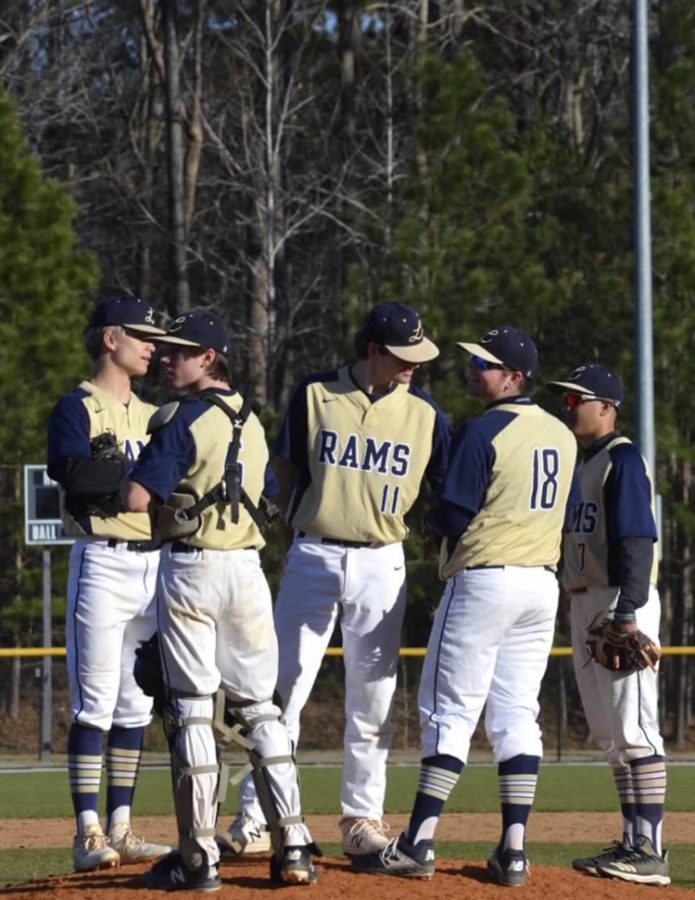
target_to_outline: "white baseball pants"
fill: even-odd
[[[133,675],[135,652],[141,641],[149,639],[156,630],[155,589],[159,557],[159,551],[141,553],[129,550],[124,542],[111,547],[103,540],[78,539],[71,548],[66,613],[66,645],[72,721],[106,732],[113,724],[125,728],[145,727],[151,721],[152,699],[144,694],[135,682]]]
[[[301,816],[297,770],[291,759],[291,746],[286,727],[280,722],[280,710],[271,700],[277,679],[277,643],[273,623],[270,591],[256,550],[198,550],[188,553],[173,553],[169,547],[163,550],[158,589],[160,641],[165,680],[174,693],[171,704],[182,723],[172,751],[181,770],[192,770],[189,787],[174,785],[179,831],[179,845],[185,860],[193,859],[198,851],[203,850],[209,863],[218,862],[219,850],[213,836],[217,813],[218,792],[217,753],[211,725],[214,695],[220,686],[231,701],[240,703],[241,712],[250,725],[248,736],[263,759],[286,757],[288,761],[268,766],[266,772],[280,818]],[[304,845],[311,839],[305,825],[287,826],[285,843]]]
[[[542,757],[541,732],[536,720],[539,712],[538,695],[552,645],[559,590],[555,574],[542,567],[506,566],[463,570],[448,581],[435,617],[422,674],[418,698],[422,733],[422,758],[438,755],[450,755],[467,762],[472,736],[484,707],[486,732],[498,764],[521,754]]]
[[[405,564],[402,543],[353,549],[321,543],[320,538],[296,537],[288,553],[275,609],[275,622],[280,654],[278,687],[289,734],[296,747],[300,729],[300,714],[308,700],[336,623],[340,622],[344,655],[346,720],[341,802],[343,816],[382,820],[387,758],[393,734],[391,715],[405,603]],[[263,820],[249,780],[242,785],[241,807],[256,819]]]
[[[607,760],[615,767],[628,764],[632,760],[655,755],[664,755],[664,747],[658,724],[658,673],[648,668],[639,672],[628,673],[610,672],[591,659],[585,642],[588,627],[601,621],[616,605],[619,592],[614,588],[591,588],[585,592],[572,595],[570,613],[574,671],[588,724],[593,738],[606,755]],[[647,604],[636,611],[637,626],[654,641],[658,643],[661,607],[657,589],[651,587]]]

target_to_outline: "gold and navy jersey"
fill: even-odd
[[[413,385],[396,384],[381,394],[369,396],[352,378],[348,366],[338,370],[309,377],[297,388],[280,432],[275,450],[276,455],[289,460],[297,468],[297,479],[286,517],[289,526],[310,535],[335,539],[386,544],[402,540],[407,534],[404,516],[417,498],[423,476],[427,478],[434,491],[438,492],[444,472],[449,442],[449,429],[444,415],[427,393]]]
[[[112,517],[104,518],[88,514],[90,497],[117,492],[127,471],[118,463],[101,463],[92,459],[90,440],[106,432],[114,433],[120,449],[133,464],[148,440],[147,422],[157,407],[143,402],[132,393],[127,405],[88,381],[84,381],[75,390],[61,398],[50,415],[48,429],[48,474],[61,485],[62,514],[66,531],[71,536],[91,535],[122,540],[150,540],[150,520],[146,513],[124,512]]]
[[[621,587],[619,543],[627,538],[645,538],[656,542],[657,536],[654,515],[654,494],[651,474],[645,460],[628,438],[612,433],[590,447],[577,467],[581,490],[581,501],[571,509],[563,544],[563,561],[562,584],[568,590],[587,587]],[[658,572],[658,555],[655,544],[649,582],[655,586]]]
[[[463,527],[440,531],[455,536],[443,540],[440,561],[440,575],[445,580],[465,568],[491,566],[556,566],[560,555],[561,535],[571,491],[577,450],[575,438],[566,426],[524,396],[491,404],[482,415],[467,422],[454,437],[441,498],[443,507],[450,520],[460,519]]]
[[[193,397],[182,402],[172,420],[154,433],[129,477],[146,488],[161,502],[165,502],[174,491],[189,494],[198,500],[219,484],[223,476],[229,447],[232,437],[232,424],[225,412],[204,399]],[[258,528],[244,506],[239,503],[239,522],[232,523],[230,504],[216,503],[201,512],[201,527],[184,542],[200,548],[230,550],[251,547],[261,548],[265,543]],[[238,461],[241,467],[241,484],[253,504],[257,506],[264,486],[269,455],[263,428],[257,416],[252,412],[243,425]],[[239,411],[243,402],[242,396],[233,390],[215,389],[215,393],[234,411]]]

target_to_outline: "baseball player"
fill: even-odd
[[[157,863],[144,878],[147,886],[155,889],[214,891],[222,886],[218,873],[219,852],[215,837],[220,775],[213,726],[224,729],[225,724],[215,712],[214,696],[221,685],[228,702],[228,715],[254,747],[250,755],[275,842],[270,874],[274,880],[300,884],[317,880],[311,853],[318,852],[301,817],[297,773],[287,732],[272,697],[277,679],[277,650],[270,593],[258,556],[264,541],[258,526],[258,504],[264,482],[268,453],[263,428],[247,402],[231,387],[228,365],[229,337],[222,323],[212,313],[199,309],[176,319],[167,333],[163,362],[171,388],[189,392],[187,400],[164,407],[150,425],[153,435],[129,478],[126,507],[137,512],[151,508],[164,544],[157,590],[160,647],[167,695],[164,722],[171,753],[172,776],[180,848]],[[190,516],[181,526],[180,518],[167,518],[172,509]],[[188,531],[177,537],[177,527]]]
[[[615,428],[623,391],[619,376],[612,369],[594,362],[577,367],[565,381],[549,382],[550,389],[563,393],[566,420],[584,453],[577,471],[581,485],[581,502],[573,508],[563,546],[563,585],[571,600],[570,613],[574,669],[586,717],[593,736],[612,768],[623,817],[622,838],[596,857],[575,859],[573,868],[592,875],[605,875],[642,884],[668,885],[670,881],[668,861],[661,844],[666,778],[663,740],[659,732],[657,674],[651,667],[631,672],[609,671],[590,657],[586,642],[588,629],[602,619],[613,618],[613,627],[619,634],[640,630],[658,642],[661,605],[656,587],[658,561],[654,515],[652,477],[646,463],[634,445]]]
[[[422,761],[417,793],[408,827],[380,852],[356,860],[360,871],[427,878],[435,872],[434,834],[441,811],[466,762],[472,735],[485,704],[486,731],[498,765],[503,834],[487,865],[494,881],[509,886],[522,885],[526,878],[525,827],[533,800],[542,749],[541,734],[537,723],[539,691],[553,639],[558,592],[555,570],[560,554],[561,533],[573,477],[577,449],[571,433],[560,421],[541,410],[526,394],[538,363],[534,342],[518,329],[503,325],[484,334],[479,343],[458,344],[471,355],[466,371],[468,392],[485,403],[484,414],[467,422],[454,437],[439,506],[428,515],[428,525],[441,536],[440,575],[447,582],[434,621],[421,677],[419,704],[422,733]]]
[[[155,858],[169,852],[170,847],[150,843],[134,834],[129,822],[145,727],[151,720],[152,702],[135,683],[132,674],[135,648],[156,629],[154,594],[159,555],[152,543],[147,515],[119,512],[118,493],[121,481],[147,441],[146,424],[155,407],[140,401],[131,391],[131,378],[146,374],[154,348],[151,337],[165,333],[155,325],[152,307],[135,296],[108,296],[93,309],[85,344],[94,362],[92,376],[60,400],[51,413],[48,429],[48,474],[62,486],[65,528],[76,539],[70,553],[66,628],[67,658],[71,712],[68,751],[70,782],[77,829],[72,851],[75,870],[83,871]],[[97,809],[104,733],[106,738],[106,835],[101,827]],[[100,458],[99,446],[105,439],[120,447],[111,458]]]
[[[419,314],[401,303],[383,303],[372,309],[355,338],[357,361],[337,370],[308,377],[296,390],[276,445],[276,462],[280,505],[286,507],[286,522],[294,531],[275,607],[275,622],[280,654],[278,690],[289,732],[295,746],[299,735],[300,713],[307,701],[336,623],[340,622],[345,663],[345,731],[340,823],[343,851],[351,857],[378,849],[387,843],[383,821],[386,763],[392,735],[391,712],[405,602],[405,566],[402,542],[408,532],[403,518],[417,497],[423,475],[436,492],[441,484],[449,442],[447,421],[430,396],[411,382],[417,367],[439,355],[436,346],[425,337]],[[239,853],[263,848],[263,819],[251,785],[246,782],[241,790],[241,810],[230,830],[230,844]]]

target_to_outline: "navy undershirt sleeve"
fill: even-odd
[[[76,391],[63,397],[56,405],[50,415],[48,426],[48,441],[47,460],[49,468],[57,460],[64,457],[83,458],[91,458],[90,441],[90,426],[88,414],[83,402],[84,392]]]
[[[92,459],[90,440],[90,425],[89,416],[83,402],[86,392],[79,389],[61,398],[49,417],[48,433],[47,468],[48,475],[62,486],[67,496],[68,511],[78,514],[79,506],[72,505],[72,499],[98,497],[118,491],[121,483],[130,468],[127,461],[102,461]]]
[[[264,482],[263,495],[268,498],[275,498],[279,493],[279,486],[274,472],[271,465],[269,463],[266,467],[264,475]]]
[[[307,442],[308,422],[307,389],[310,384],[318,382],[338,381],[338,371],[313,374],[301,382],[294,392],[274,446],[273,455],[282,457],[290,461],[301,471],[307,471],[309,467]]]
[[[195,455],[195,443],[189,428],[192,421],[210,408],[210,404],[204,401],[192,401],[179,409],[171,422],[153,434],[151,440],[143,449],[129,478],[140,484],[161,501],[166,501],[180,483],[193,462]]]
[[[634,618],[635,610],[645,605],[649,596],[650,579],[655,545],[650,538],[624,538],[616,543],[614,552],[617,558],[617,566],[620,591],[615,613],[617,619],[630,620]]]
[[[612,466],[604,487],[604,495],[607,513],[607,536],[609,541],[632,537],[657,539],[656,529],[651,507],[651,489],[643,460],[634,444],[619,444],[609,451]]]
[[[604,487],[608,552],[609,583],[619,585],[620,591],[616,612],[618,618],[629,617],[648,600],[654,545],[657,538],[656,528],[651,508],[651,487],[645,468],[644,460],[635,446],[627,443],[618,445],[609,451],[612,465]]]
[[[444,414],[439,407],[435,406],[436,413],[432,435],[432,454],[425,470],[425,477],[435,496],[440,496],[444,484],[451,445],[451,430]]]
[[[462,426],[452,440],[446,472],[438,506],[430,512],[427,518],[428,525],[438,534],[450,537],[458,537],[484,505],[485,497],[495,459],[495,451],[491,439],[509,420],[507,414],[500,413],[474,419]]]

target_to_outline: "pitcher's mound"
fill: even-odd
[[[256,857],[252,860],[223,861],[220,870],[222,889],[214,896],[231,900],[256,900],[280,889],[287,898],[307,893],[307,900],[348,900],[355,898],[383,900],[468,900],[493,900],[504,897],[510,900],[510,889],[489,882],[484,861],[438,859],[436,875],[430,880],[359,874],[351,871],[348,861],[325,857],[317,861],[320,880],[313,886],[275,886],[268,882],[268,857]],[[140,876],[149,866],[142,865],[116,868],[89,873],[78,873],[5,888],[2,894],[15,900],[34,900],[50,896],[54,900],[123,900],[129,893],[138,900],[160,900],[167,894],[145,889],[140,885]],[[521,900],[548,900],[555,897],[564,900],[584,900],[589,894],[593,900],[626,900],[654,895],[654,888],[629,884],[610,879],[591,878],[567,869],[532,865],[531,877],[518,895]],[[670,887],[667,900],[693,900],[693,891]]]

